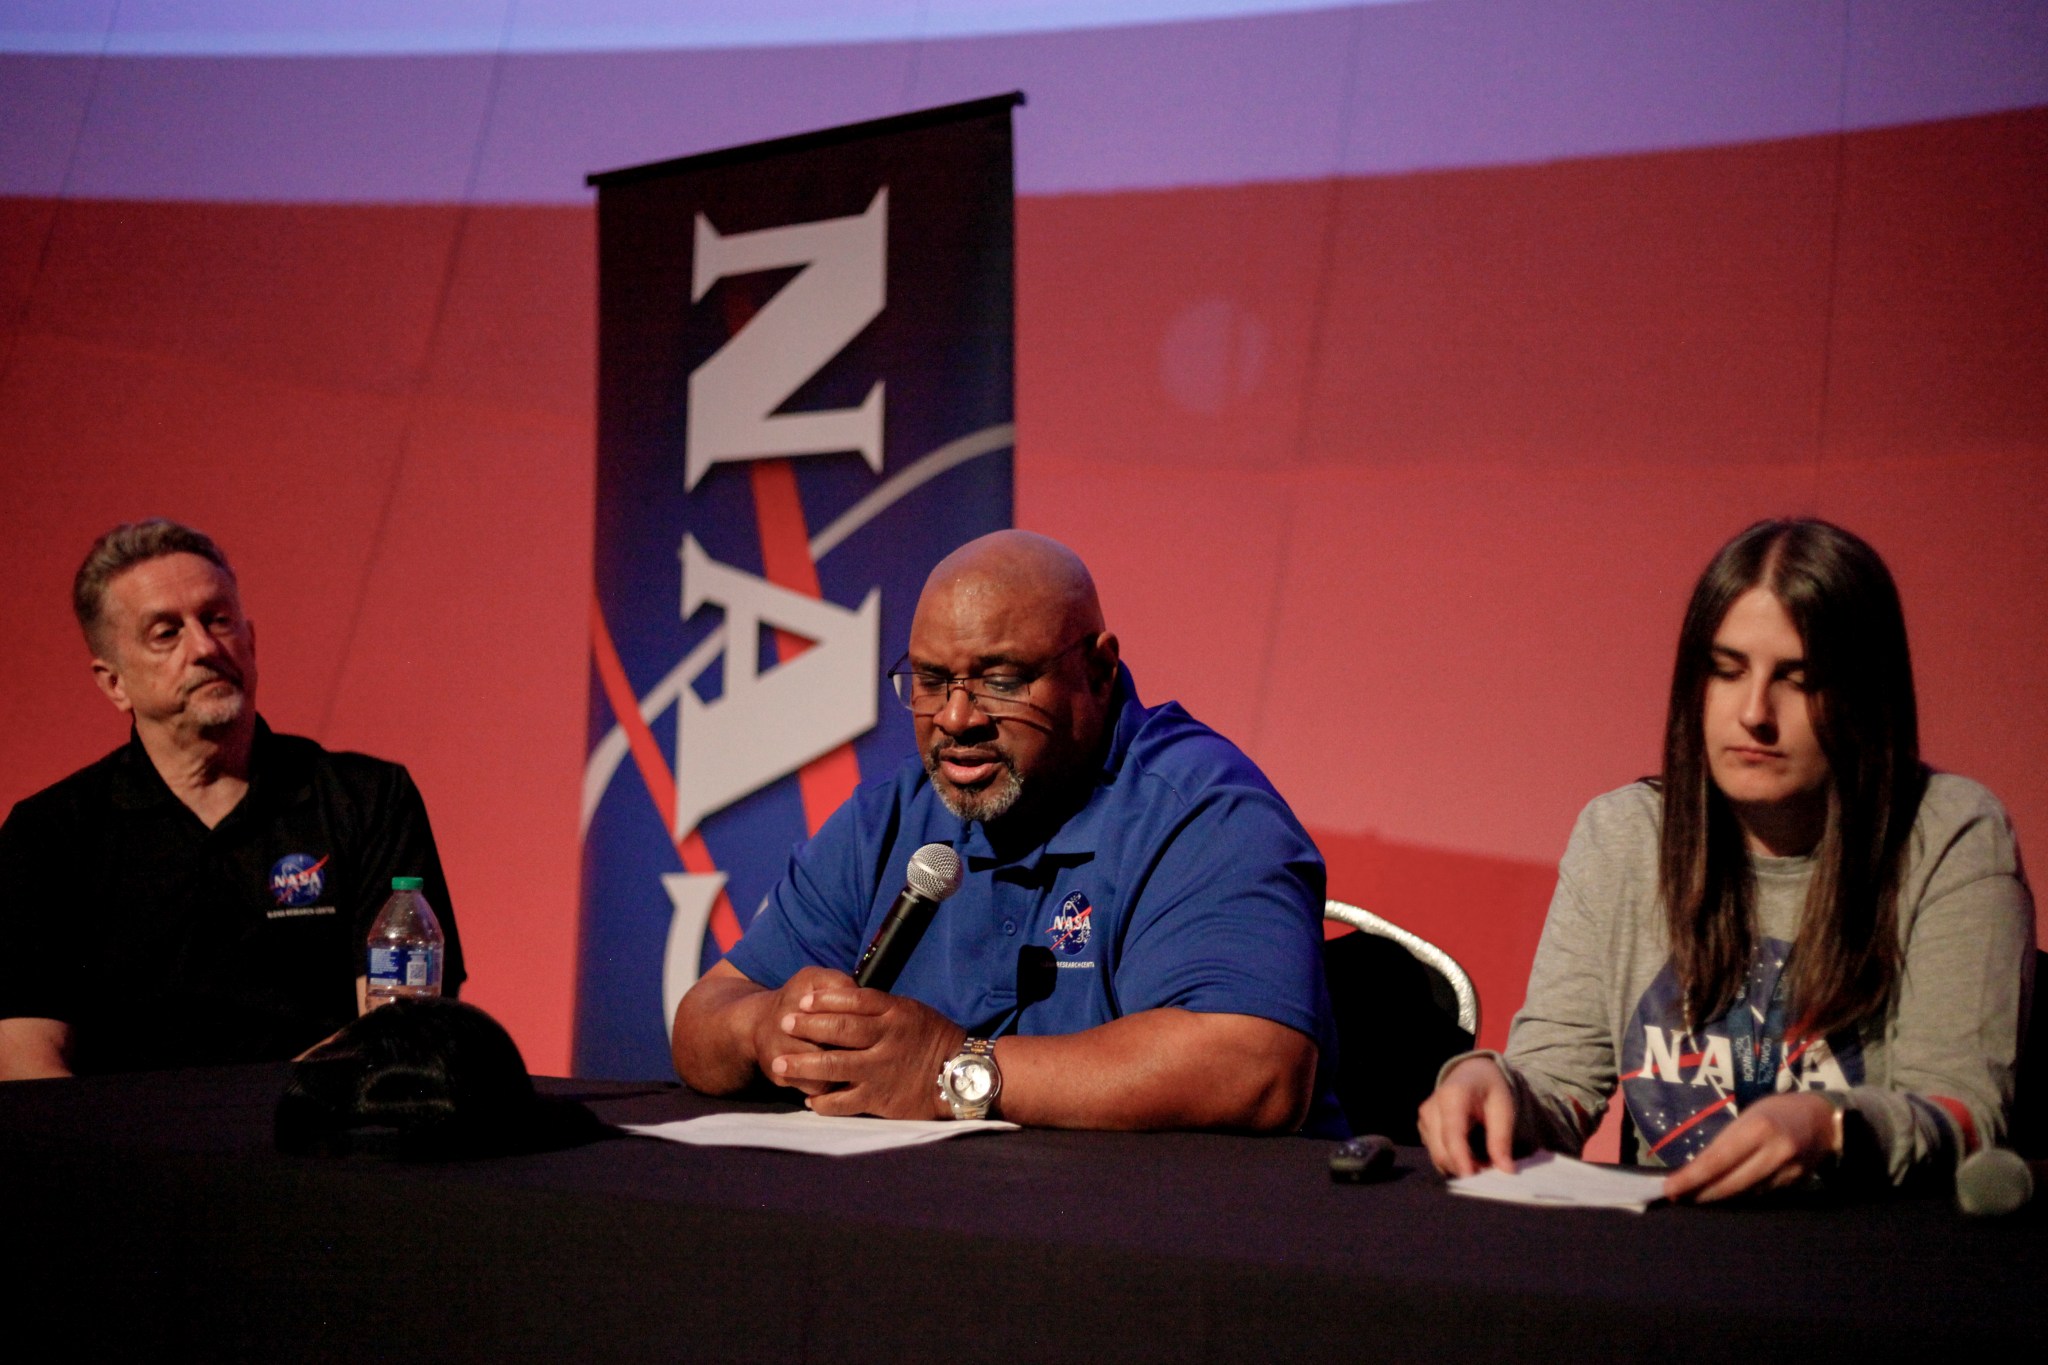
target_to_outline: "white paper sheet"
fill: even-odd
[[[1592,1164],[1546,1151],[1518,1161],[1512,1171],[1490,1169],[1449,1181],[1449,1189],[1456,1194],[1538,1206],[1619,1209],[1639,1213],[1662,1198],[1663,1172]]]
[[[782,1113],[720,1113],[694,1119],[642,1125],[621,1125],[626,1131],[648,1137],[694,1145],[755,1147],[834,1156],[857,1155],[928,1143],[976,1133],[1018,1130],[1019,1124],[995,1120],[893,1120],[870,1117],[825,1116],[802,1110]]]

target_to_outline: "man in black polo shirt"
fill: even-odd
[[[115,528],[96,542],[74,581],[74,608],[93,655],[92,672],[103,694],[133,721],[127,745],[17,805],[0,829],[0,939],[11,946],[10,968],[0,975],[0,1079],[291,1058],[359,1013],[367,933],[395,875],[420,875],[448,940],[443,991],[453,995],[465,975],[451,905],[422,800],[403,767],[271,732],[255,712],[256,662],[253,627],[243,614],[235,575],[211,539],[161,519]]]

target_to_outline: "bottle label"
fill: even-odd
[[[419,990],[438,987],[441,979],[441,948],[425,945],[397,945],[393,946],[374,946],[369,949],[368,980],[371,988]]]

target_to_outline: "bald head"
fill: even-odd
[[[1080,558],[1062,543],[1032,532],[1011,529],[990,533],[961,546],[935,566],[920,597],[919,612],[936,596],[962,599],[962,604],[977,609],[1028,610],[1032,615],[1059,627],[1059,633],[1070,638],[1103,630],[1103,617],[1092,576]]]
[[[947,556],[932,572],[918,602],[910,637],[910,669],[939,685],[932,687],[936,711],[915,711],[918,741],[939,794],[958,815],[987,822],[1014,820],[1013,810],[1048,812],[1070,805],[1090,785],[1105,739],[1118,669],[1118,642],[1107,630],[1092,577],[1077,555],[1057,542],[1033,533],[1008,529],[976,539]],[[942,686],[947,679],[974,681],[975,689]]]

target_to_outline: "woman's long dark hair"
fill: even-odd
[[[1680,635],[1666,726],[1659,872],[1674,965],[1691,1026],[1719,1017],[1739,997],[1754,940],[1754,880],[1742,830],[1711,775],[1703,726],[1714,636],[1735,600],[1761,584],[1777,598],[1802,637],[1812,726],[1830,769],[1825,820],[1797,944],[1788,968],[1792,1015],[1803,1033],[1822,1036],[1887,1009],[1900,971],[1897,900],[1904,850],[1926,782],[1918,747],[1916,702],[1903,615],[1893,578],[1875,551],[1857,536],[1819,520],[1771,520],[1752,525],[1722,549],[1695,585]]]

